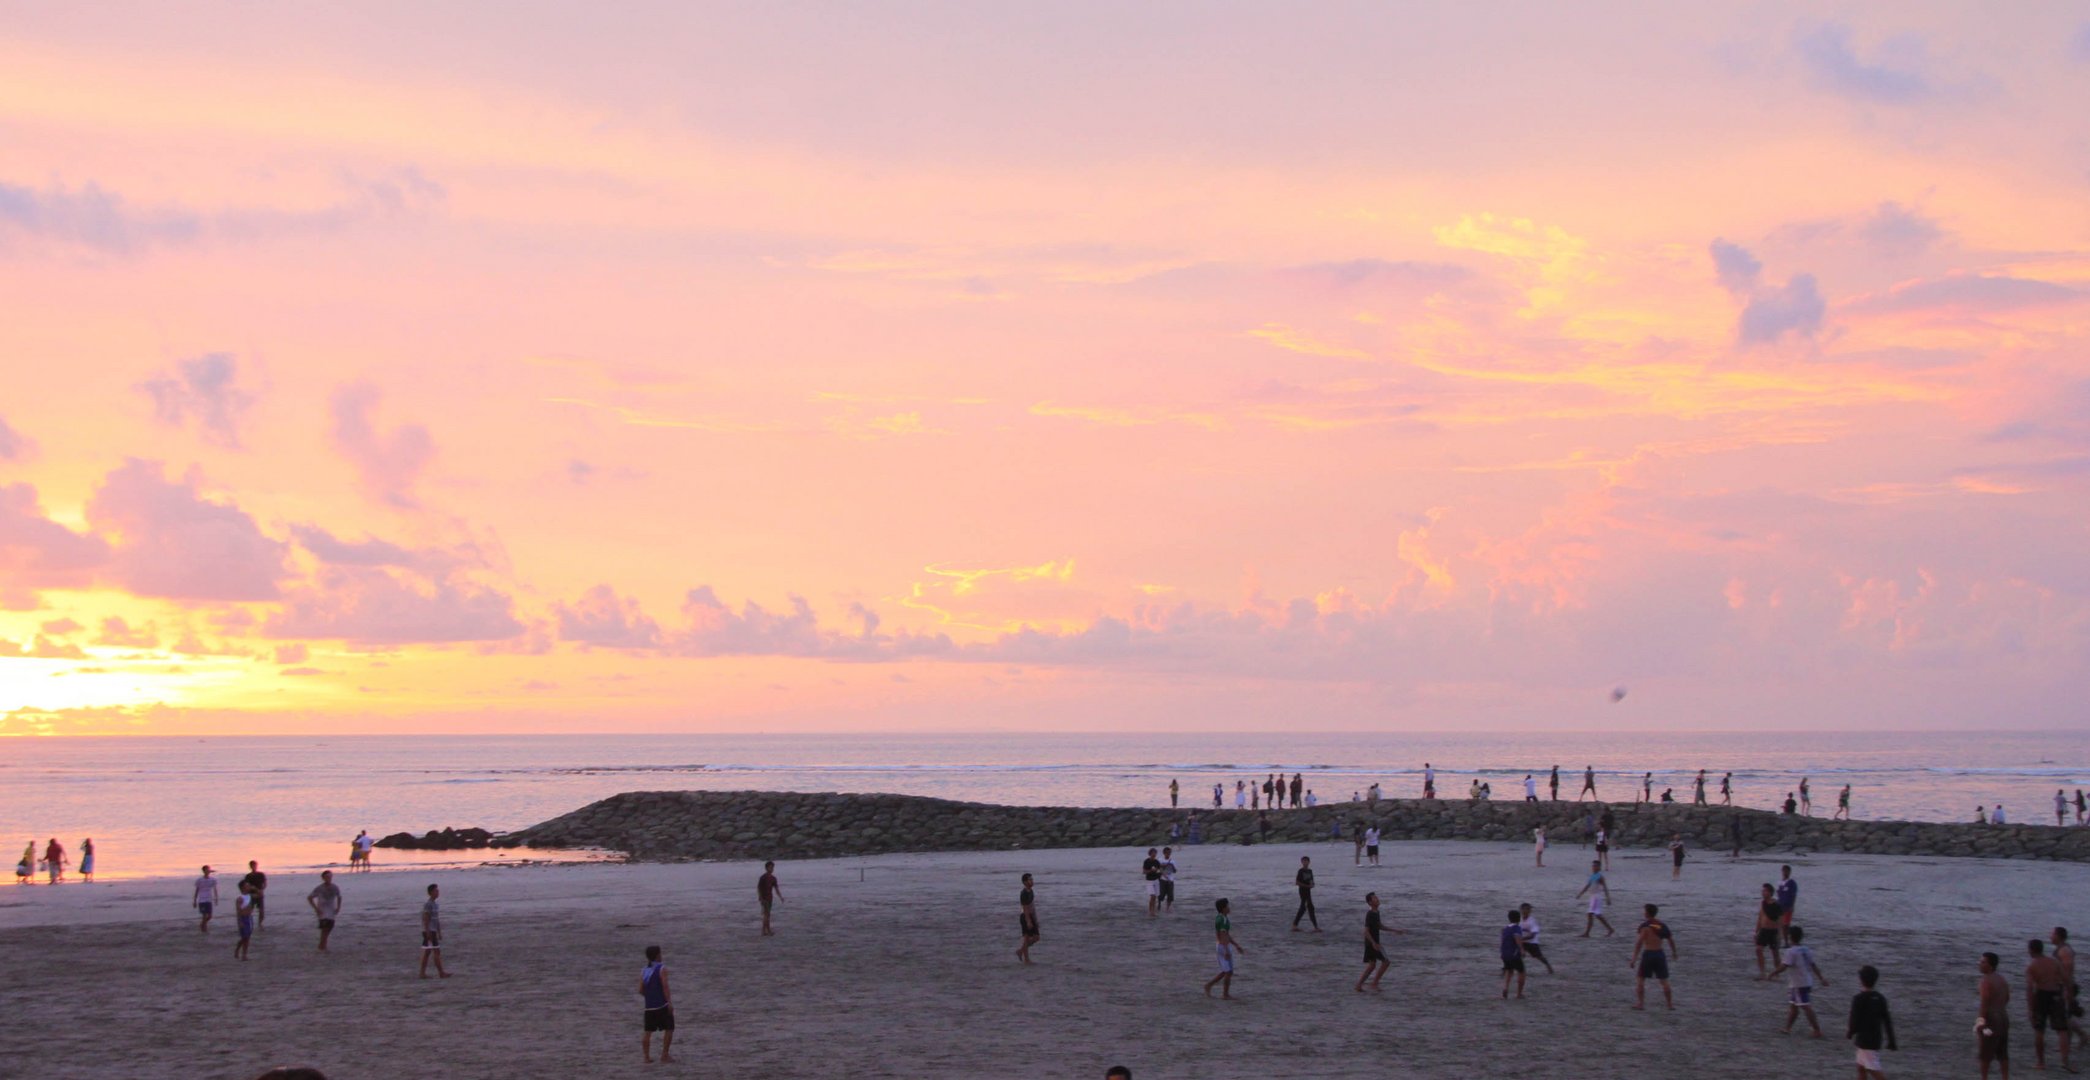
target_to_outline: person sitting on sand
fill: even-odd
[[[35,846],[33,839],[25,846],[25,852],[18,862],[16,870],[17,884],[29,884],[34,872],[36,863]]]
[[[1230,906],[1228,898],[1221,898],[1216,901],[1215,936],[1218,973],[1204,985],[1204,992],[1208,998],[1213,985],[1222,985],[1222,998],[1231,1000],[1231,980],[1233,976],[1235,953],[1244,950],[1231,934]]]
[[[1023,964],[1030,965],[1029,948],[1041,939],[1038,920],[1034,908],[1034,883],[1032,874],[1026,873],[1021,876],[1021,890],[1019,894],[1019,925],[1021,940],[1016,955]]]
[[[1603,914],[1610,897],[1601,862],[1593,860],[1591,874],[1580,891],[1575,895],[1578,900],[1586,894],[1589,898],[1585,930],[1581,936],[1590,937],[1595,925],[1601,922],[1606,928],[1608,937],[1616,933]]]
[[[1636,970],[1634,1010],[1644,1009],[1644,982],[1650,978],[1656,979],[1661,987],[1667,1008],[1674,1010],[1674,1003],[1670,985],[1668,964],[1670,959],[1680,957],[1680,952],[1670,928],[1658,918],[1657,904],[1644,904],[1645,919],[1636,930],[1634,949],[1631,961]],[[1668,954],[1663,953],[1666,944]]]
[[[1502,964],[1503,983],[1501,997],[1507,1000],[1510,996],[1510,987],[1513,977],[1516,985],[1516,997],[1521,1000],[1524,996],[1526,970],[1523,958],[1523,933],[1519,911],[1513,909],[1507,912],[1507,923],[1499,932],[1499,948]]]

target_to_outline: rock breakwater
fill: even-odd
[[[809,858],[900,852],[1146,846],[1169,843],[1172,823],[1183,833],[1174,843],[1187,843],[1191,809],[1002,806],[904,795],[765,792],[666,791],[621,793],[528,828],[492,838],[493,846],[608,849],[642,860]],[[2019,825],[1830,820],[1742,808],[1549,802],[1383,799],[1373,803],[1335,803],[1308,809],[1267,811],[1267,832],[1257,811],[1198,809],[1197,830],[1202,843],[1327,841],[1337,826],[1347,843],[1354,820],[1379,827],[1385,842],[1435,839],[1531,843],[1533,828],[1544,824],[1554,845],[1574,845],[1582,840],[1584,812],[1613,816],[1612,843],[1624,847],[1665,847],[1674,832],[1699,856],[1728,849],[1733,822],[1740,822],[1744,851],[1852,853],[2090,861],[2090,829]]]

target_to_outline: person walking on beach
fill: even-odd
[[[1535,779],[1531,774],[1527,774],[1523,782],[1525,793],[1525,802],[1530,803],[1538,803],[1537,787]]]
[[[1366,855],[1370,866],[1376,867],[1380,866],[1380,830],[1375,822],[1365,831],[1365,845]]]
[[[1354,846],[1353,866],[1362,866],[1365,847],[1365,837],[1364,824],[1361,818],[1353,819],[1352,826],[1352,835]]]
[[[1732,773],[1728,772],[1723,775],[1720,786],[1720,791],[1722,799],[1721,806],[1732,806]]]
[[[1231,1000],[1231,982],[1234,972],[1235,952],[1246,951],[1234,938],[1231,932],[1230,908],[1229,899],[1221,898],[1215,902],[1216,915],[1215,924],[1216,953],[1218,973],[1204,985],[1205,996],[1209,997],[1213,985],[1222,985],[1222,998]]]
[[[2066,825],[2066,819],[2068,808],[2068,801],[2064,789],[2057,789],[2054,798],[2054,803],[2057,827],[2062,827]]]
[[[1874,966],[1866,965],[1859,969],[1858,976],[1862,989],[1852,999],[1845,1038],[1856,1047],[1856,1064],[1859,1080],[1885,1080],[1886,1075],[1880,1059],[1881,1049],[1898,1050],[1887,999],[1875,989],[1880,974]]]
[[[56,885],[62,881],[67,860],[66,850],[55,837],[51,837],[45,849],[44,858],[48,884]]]
[[[1578,795],[1577,801],[1580,802],[1583,797],[1598,798],[1593,765],[1585,767],[1585,778],[1582,790]]]
[[[328,940],[335,927],[337,918],[342,905],[342,895],[340,889],[334,884],[332,870],[321,871],[321,882],[308,895],[308,905],[316,915],[319,934],[317,951],[328,952]]]
[[[427,979],[427,968],[432,959],[439,977],[445,979],[449,977],[443,965],[441,951],[441,932],[439,908],[439,888],[437,884],[429,884],[426,889],[427,899],[421,907],[420,916],[422,939],[419,978]]]
[[[2035,1069],[2045,1071],[2046,1031],[2052,1026],[2058,1034],[2061,1065],[2064,1071],[2075,1072],[2070,1063],[2071,1035],[2065,1000],[2065,982],[2061,964],[2052,957],[2045,955],[2045,942],[2032,938],[2027,944],[2030,959],[2025,972],[2029,1016],[2034,1030]]]
[[[1556,763],[1551,769],[1548,782],[1549,788],[1550,801],[1559,802],[1559,767]]]
[[[2061,967],[2064,993],[2064,1015],[2066,1022],[2066,1030],[2077,1040],[2083,1039],[2086,1034],[2078,1021],[2085,1013],[2079,1002],[2080,988],[2076,973],[2076,953],[2068,939],[2068,932],[2065,927],[2057,926],[2051,932],[2050,941],[2053,946],[2052,956]]]
[[[1803,816],[1811,816],[1811,792],[1810,779],[1803,776],[1799,784],[1800,811]]]
[[[1980,980],[1978,986],[1980,1010],[1976,1026],[1978,1059],[1983,1080],[1987,1080],[1991,1062],[2000,1064],[2001,1080],[2009,1080],[2009,1027],[2008,1006],[2010,993],[2007,981],[1999,972],[2001,958],[1993,952],[1984,952],[1979,962]]]
[[[234,951],[235,958],[242,961],[247,960],[256,919],[255,897],[250,886],[243,880],[238,886],[238,894],[235,901],[235,910],[238,933],[238,939]]]
[[[1368,908],[1364,922],[1364,970],[1355,986],[1356,992],[1364,992],[1369,981],[1370,990],[1380,990],[1380,981],[1390,966],[1390,960],[1383,951],[1381,934],[1384,929],[1396,934],[1406,934],[1404,929],[1385,927],[1379,911],[1379,899],[1374,891],[1364,897]]]
[[[1177,867],[1172,858],[1172,847],[1163,847],[1161,855],[1160,868],[1161,876],[1159,882],[1160,893],[1159,898],[1162,911],[1172,912],[1174,896],[1174,880]]]
[[[1695,779],[1693,804],[1700,806],[1707,805],[1706,782],[1706,770],[1700,769]]]
[[[1672,880],[1678,880],[1686,857],[1685,845],[1681,833],[1672,833],[1668,846],[1672,859]]]
[[[1536,867],[1543,868],[1544,864],[1543,860],[1547,844],[1546,831],[1543,825],[1534,827],[1535,863]]]
[[[1507,924],[1500,929],[1499,940],[1503,979],[1501,998],[1509,999],[1512,979],[1516,982],[1517,999],[1523,999],[1526,979],[1526,969],[1523,959],[1523,934],[1520,911],[1513,909],[1507,912]]]
[[[1179,784],[1176,779],[1171,778],[1169,785],[1169,791],[1170,805],[1172,809],[1178,807],[1180,790]]]
[[[647,962],[639,978],[639,988],[643,1001],[642,1028],[642,1055],[645,1063],[652,1063],[652,1037],[657,1030],[662,1035],[661,1063],[673,1063],[671,1048],[675,1026],[671,999],[660,946],[652,945],[645,948],[644,955]]]
[[[92,883],[95,872],[95,847],[91,838],[84,838],[81,845],[81,860],[79,864],[79,872],[83,883]]]
[[[1652,777],[1651,772],[1645,772],[1643,778],[1640,801],[1651,805],[1654,801],[1652,790]]]
[[[1595,850],[1598,863],[1605,870],[1609,870],[1609,831],[1600,827],[1595,838]]]
[[[1142,863],[1142,870],[1147,898],[1147,910],[1150,918],[1158,916],[1161,872],[1157,849],[1149,848]]]
[[[1755,924],[1755,955],[1759,970],[1758,981],[1765,981],[1772,977],[1765,959],[1765,950],[1769,949],[1774,960],[1778,959],[1783,927],[1783,909],[1776,899],[1774,886],[1765,882],[1761,887],[1761,898]]]
[[[249,860],[249,873],[242,878],[241,884],[251,891],[253,912],[257,928],[265,922],[265,901],[264,896],[267,885],[267,875],[258,869],[258,862]]]
[[[199,932],[206,932],[214,910],[219,898],[218,885],[210,865],[202,865],[201,875],[192,885],[193,905],[200,914]]]
[[[1850,812],[1851,784],[1846,783],[1841,789],[1838,796],[1837,807],[1831,819],[1850,820]]]
[[[1032,964],[1029,954],[1030,947],[1041,939],[1039,923],[1034,906],[1034,884],[1032,874],[1026,873],[1021,876],[1021,890],[1019,894],[1019,924],[1021,939],[1016,955],[1024,965]]]
[[[1673,996],[1670,988],[1668,964],[1671,958],[1680,958],[1680,952],[1671,929],[1658,918],[1658,906],[1651,903],[1644,905],[1645,918],[1636,931],[1632,963],[1636,970],[1635,999],[1634,1010],[1644,1009],[1644,983],[1651,977],[1658,981],[1668,1008],[1674,1010]],[[1663,953],[1665,944],[1669,954]]]
[[[1781,909],[1781,937],[1785,938],[1785,943],[1790,945],[1790,941],[1784,931],[1791,926],[1795,913],[1799,887],[1797,881],[1793,879],[1790,865],[1781,865],[1781,878],[1776,887],[1776,897]]]
[[[1314,874],[1310,864],[1310,857],[1301,856],[1299,869],[1295,874],[1295,883],[1299,896],[1299,903],[1292,926],[1292,932],[1300,932],[1299,921],[1302,916],[1310,920],[1313,934],[1322,932],[1318,926],[1317,915],[1312,898],[1312,893],[1314,886]]]
[[[1604,910],[1610,899],[1608,885],[1600,862],[1593,861],[1591,874],[1575,898],[1579,900],[1586,894],[1589,898],[1585,928],[1582,937],[1590,937],[1595,925],[1601,923],[1607,928],[1607,937],[1615,934],[1615,930],[1604,916]]]
[[[772,905],[783,899],[780,884],[775,873],[775,863],[767,860],[764,865],[764,871],[757,881],[758,900],[761,911],[761,936],[774,936],[771,924]]]
[[[1781,1033],[1790,1034],[1795,1022],[1803,1011],[1816,1038],[1823,1038],[1823,1032],[1811,1004],[1812,989],[1818,985],[1826,988],[1828,984],[1815,961],[1811,949],[1803,944],[1804,934],[1803,928],[1795,926],[1787,931],[1792,944],[1783,952],[1779,965],[1772,974],[1786,973],[1788,984],[1788,1016]]]
[[[1729,823],[1729,830],[1731,845],[1730,859],[1739,859],[1743,845],[1743,828],[1741,816],[1737,813],[1730,814]]]
[[[1543,953],[1539,940],[1541,928],[1535,917],[1534,908],[1530,903],[1522,903],[1519,908],[1523,950],[1526,955],[1539,961],[1550,975],[1555,971]]]

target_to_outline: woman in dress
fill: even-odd
[[[92,883],[95,867],[95,848],[91,838],[85,838],[81,844],[81,860],[79,864],[79,872],[84,883]]]

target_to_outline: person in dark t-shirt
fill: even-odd
[[[1141,866],[1146,888],[1148,913],[1150,917],[1158,916],[1159,908],[1160,884],[1162,869],[1157,849],[1149,848]]]
[[[1522,945],[1524,932],[1521,923],[1521,911],[1511,910],[1507,914],[1507,924],[1500,929],[1500,955],[1502,963],[1503,985],[1501,996],[1506,999],[1510,997],[1510,987],[1513,978],[1516,985],[1516,997],[1520,999],[1524,996],[1526,976]]]
[[[247,886],[251,892],[255,923],[258,927],[265,922],[264,894],[267,887],[267,875],[259,870],[257,861],[249,861],[250,872],[242,878],[240,884]]]
[[[1379,911],[1379,901],[1375,892],[1368,893],[1365,899],[1368,907],[1364,925],[1364,970],[1354,988],[1359,992],[1366,991],[1368,981],[1371,990],[1376,991],[1380,989],[1380,980],[1390,966],[1390,961],[1383,951],[1381,934],[1383,930],[1398,934],[1406,934],[1405,930],[1385,926]]]
[[[1302,856],[1300,860],[1300,867],[1294,876],[1299,895],[1299,905],[1295,914],[1292,930],[1298,932],[1301,917],[1311,920],[1313,933],[1319,933],[1318,921],[1312,898],[1312,892],[1314,885],[1314,874],[1310,864],[1310,857]]]
[[[758,880],[758,897],[762,914],[761,936],[773,936],[771,925],[771,911],[773,903],[782,899],[780,884],[774,872],[775,862],[769,861],[764,863],[764,872]]]
[[[1872,965],[1865,965],[1859,971],[1859,980],[1863,989],[1852,998],[1846,1036],[1856,1048],[1856,1066],[1861,1080],[1877,1077],[1882,1080],[1886,1077],[1879,1055],[1882,1049],[1898,1050],[1887,999],[1875,989],[1880,974]]]

